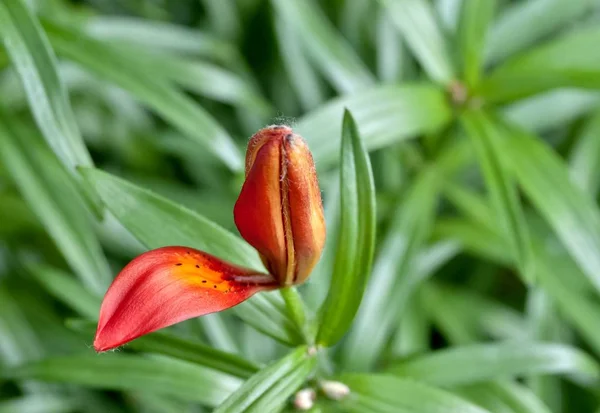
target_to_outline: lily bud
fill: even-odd
[[[258,251],[268,270],[282,286],[300,284],[306,280],[319,259],[324,245],[326,231],[321,196],[313,159],[306,143],[301,136],[294,134],[291,128],[284,126],[271,126],[261,130],[254,135],[249,142],[246,157],[246,179],[234,209],[235,222],[242,237]]]

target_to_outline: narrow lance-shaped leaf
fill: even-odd
[[[589,344],[596,355],[600,354],[600,335],[596,321],[600,315],[600,305],[593,299],[585,296],[568,281],[575,277],[583,277],[576,271],[565,270],[563,265],[565,261],[564,257],[556,255],[555,251],[549,251],[545,243],[540,242],[535,244],[534,252],[538,263],[537,267],[537,276],[545,290],[554,301],[564,318],[570,321],[573,327]],[[566,273],[570,276],[568,280],[563,277]]]
[[[482,383],[454,388],[453,392],[487,409],[492,412],[517,413],[550,413],[554,410],[549,409],[536,395],[532,390],[524,385],[511,381]]]
[[[166,199],[99,170],[85,169],[81,171],[87,180],[98,193],[108,208],[127,229],[149,249],[171,245],[183,245],[193,247],[218,257],[224,257],[235,264],[254,269],[262,269],[263,265],[252,247],[236,236],[203,217]],[[233,310],[238,316],[259,330],[274,337],[285,343],[294,343],[300,340],[294,328],[294,323],[287,314],[283,305],[283,300],[271,297],[272,293],[264,293],[254,297]],[[148,225],[149,221],[161,225]]]
[[[524,216],[518,197],[517,189],[508,172],[506,161],[499,152],[501,143],[504,138],[491,119],[481,112],[466,112],[461,119],[476,149],[480,164],[495,212],[500,222],[499,228],[510,246],[515,261],[525,282],[532,282],[534,273],[533,262],[531,255],[531,247]]]
[[[445,40],[438,26],[433,8],[427,0],[380,0],[383,6],[387,8],[392,19],[406,40],[413,53],[431,78],[438,83],[448,85],[454,80],[455,74]]]
[[[153,76],[168,79],[188,90],[211,99],[251,110],[260,115],[268,116],[272,110],[269,103],[265,100],[251,83],[237,74],[210,63],[165,53],[156,53],[151,50],[146,50],[125,45],[119,45],[118,50],[123,53],[135,55],[138,63],[148,71],[152,72]]]
[[[483,55],[485,42],[489,24],[493,17],[496,0],[462,0],[460,18],[458,30],[458,41],[462,59],[462,71],[464,79],[467,85],[471,87],[476,86],[479,81],[483,67]]]
[[[40,394],[34,394],[12,398],[3,399],[0,403],[0,413],[13,413],[17,412],[26,413],[62,413],[76,411],[78,404],[76,400],[67,396],[48,394],[44,394],[40,392]]]
[[[393,22],[386,9],[382,7],[378,14],[376,26],[377,27],[376,38],[377,64],[377,70],[378,78],[384,83],[396,83],[405,75],[406,67],[410,62],[408,51],[402,40],[402,36],[395,27]]]
[[[600,57],[588,51],[600,42],[600,30],[596,25],[575,30],[562,36],[555,40],[551,40],[540,46],[527,51],[511,59],[494,70],[482,83],[478,91],[487,101],[498,102],[503,102],[539,93],[556,87],[577,87],[593,89],[600,89]]]
[[[215,413],[241,412],[250,413],[260,413],[268,411],[278,411],[285,403],[288,398],[298,389],[311,373],[316,363],[316,358],[310,355],[306,346],[301,346],[280,360],[261,370],[249,379],[221,405],[216,409]]]
[[[463,0],[439,0],[434,3],[438,17],[439,15],[440,25],[449,33],[455,33],[459,23],[461,11]]]
[[[0,158],[12,176],[29,206],[39,218],[71,267],[89,289],[97,293],[103,292],[111,279],[108,266],[91,224],[91,217],[86,209],[82,198],[68,173],[45,145],[36,131],[23,127],[12,121],[8,123],[8,118],[0,116]]]
[[[308,59],[306,47],[303,47],[301,36],[295,28],[285,23],[285,21],[274,16],[273,21],[276,37],[283,62],[285,68],[290,82],[296,93],[299,101],[304,110],[309,110],[319,106],[325,100],[323,82],[313,67]]]
[[[22,365],[8,371],[3,371],[0,376],[6,379],[22,380],[26,379],[62,383],[67,383],[99,389],[112,390],[142,391],[171,396],[212,406],[218,405],[241,384],[240,379],[194,364],[170,358],[162,357],[147,358],[135,355],[106,354],[101,357],[94,355],[80,355],[50,358]]]
[[[66,90],[59,77],[57,69],[57,60],[46,36],[38,21],[31,13],[23,0],[8,0],[0,3],[0,36],[19,76],[26,92],[29,103],[37,124],[46,140],[65,165],[72,170],[77,166],[90,166],[92,161],[81,136],[68,97]]]
[[[430,344],[430,322],[429,315],[424,307],[422,294],[417,290],[409,299],[401,315],[399,324],[393,336],[391,343],[391,349],[392,355],[401,357],[426,351]],[[445,240],[421,249],[410,270],[417,273],[413,279],[424,280],[433,274],[461,252],[461,245],[454,240]],[[414,277],[409,274],[410,279]]]
[[[346,111],[344,116],[340,166],[341,176],[340,180],[341,212],[337,251],[329,294],[321,309],[321,321],[316,341],[323,345],[332,345],[342,338],[350,326],[359,307],[370,274],[374,250],[376,225],[375,214],[375,190],[369,157],[363,145],[355,123],[350,112]]]
[[[48,266],[40,265],[29,267],[29,271],[46,290],[52,295],[69,306],[83,316],[91,320],[97,320],[99,308],[100,310],[101,299],[98,294],[93,294],[85,289],[83,285],[67,273],[64,272],[59,269]]]
[[[439,172],[433,167],[426,168],[404,195],[402,205],[398,208],[389,232],[382,245],[373,269],[373,275],[369,281],[368,287],[355,323],[342,351],[342,358],[347,368],[354,370],[367,370],[376,362],[392,330],[396,328],[398,320],[410,296],[421,279],[422,273],[414,269],[416,256],[426,240],[434,220],[439,182]],[[374,317],[378,322],[373,322]],[[369,337],[368,341],[363,337]]]
[[[440,129],[450,121],[452,112],[444,91],[431,85],[416,84],[374,87],[367,91],[336,99],[301,118],[295,128],[308,142],[318,167],[338,161],[340,141],[342,134],[342,121],[345,107],[351,111],[355,119],[365,146],[369,151],[387,146],[404,139],[428,133],[432,133]]]
[[[535,288],[530,288],[527,294],[525,308],[527,321],[530,327],[532,340],[541,341],[565,341],[565,337],[566,325],[561,315],[559,316],[556,303],[542,286],[538,284]],[[530,389],[553,410],[559,410],[562,403],[561,389],[562,385],[560,377],[556,377],[537,374],[532,374],[525,378],[525,382]]]
[[[305,50],[311,54],[323,73],[337,90],[342,93],[356,92],[369,86],[373,83],[373,76],[343,37],[338,33],[319,8],[315,6],[313,2],[302,0],[271,0],[274,8],[280,17],[289,26],[293,26],[296,32],[304,42]]]
[[[566,88],[552,91],[521,100],[504,108],[502,112],[505,118],[510,121],[529,131],[536,132],[544,132],[559,127],[576,119],[597,108],[600,101],[600,92],[596,91],[580,89],[570,89]]]
[[[399,411],[425,413],[447,413],[451,412],[470,413],[491,413],[449,392],[445,391],[411,380],[402,379],[388,375],[374,374],[348,374],[340,377],[339,380],[349,386],[352,393],[341,402],[345,410],[354,413],[370,412],[375,413],[398,413]]]
[[[147,335],[136,340],[131,343],[130,347],[137,351],[160,354],[208,367],[227,374],[244,379],[249,377],[258,371],[259,367],[253,363],[238,356],[197,342],[181,338],[172,334],[164,332],[156,332]],[[96,330],[96,323],[82,320],[68,320],[67,325],[74,330],[78,331],[92,338]]]
[[[446,335],[451,343],[463,343],[468,344],[479,341],[484,337],[489,337],[512,340],[521,339],[528,337],[528,325],[519,312],[508,306],[483,295],[463,288],[445,286],[438,283],[431,282],[423,286],[428,309],[437,326],[445,333],[450,329],[449,318],[454,318],[452,329],[456,331],[460,330],[467,333],[464,337],[468,340],[452,340],[457,335]],[[450,317],[444,320],[440,319],[446,315]],[[473,312],[473,308],[477,308],[478,312]]]
[[[570,173],[572,178],[579,186],[583,191],[589,193],[593,196],[597,194],[600,187],[600,139],[597,138],[600,136],[600,112],[596,112],[590,119],[575,143],[569,157],[570,165]]]
[[[591,383],[600,376],[600,367],[589,355],[575,348],[560,344],[536,343],[509,342],[496,344],[479,344],[452,348],[440,350],[405,361],[399,362],[391,365],[386,372],[396,375],[430,383],[439,386],[451,386],[468,384],[499,379],[514,376],[518,377],[530,374],[564,374],[576,376]]]
[[[162,50],[179,54],[202,57],[228,65],[234,64],[237,57],[237,50],[229,43],[202,31],[186,26],[160,21],[131,17],[96,15],[85,22],[84,31],[94,38],[113,43],[120,43],[124,42],[134,45],[140,45],[157,50]]]
[[[516,128],[505,125],[506,135],[499,149],[504,164],[510,167],[520,185],[535,207],[551,226],[567,250],[597,290],[600,291],[600,213],[594,201],[571,182],[566,166],[553,151],[541,141]]]
[[[594,0],[577,0],[573,1],[555,0],[531,0],[524,2],[516,2],[507,7],[494,24],[492,28],[487,42],[486,53],[486,63],[492,64],[500,61],[512,54],[525,49],[537,41],[567,25],[579,17],[584,15],[586,11],[595,7]]]
[[[451,239],[459,242],[466,252],[493,262],[507,266],[514,265],[514,261],[507,247],[505,239],[499,235],[499,229],[491,229],[478,222],[460,218],[447,218],[438,220],[434,229],[434,237],[444,239]]]
[[[149,74],[136,64],[136,56],[129,53],[124,53],[117,48],[102,43],[66,27],[47,23],[46,28],[50,42],[58,54],[75,61],[87,69],[116,84],[131,93],[166,119],[187,136],[203,145],[229,167],[234,170],[242,169],[241,155],[229,135],[211,116],[192,100],[176,89],[168,78]]]
[[[449,201],[468,218],[492,230],[497,232],[499,229],[494,221],[494,212],[491,207],[489,200],[480,195],[479,193],[467,188],[466,185],[457,184],[452,182],[446,182],[444,185],[444,192]]]

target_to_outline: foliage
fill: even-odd
[[[0,11],[0,412],[257,412],[294,411],[294,395],[304,387],[316,390],[313,412],[508,413],[599,412],[600,346],[600,108],[599,1],[593,0],[185,0],[174,2],[150,0],[1,0]],[[184,244],[256,269],[262,265],[255,251],[235,233],[231,211],[243,179],[243,153],[247,138],[266,124],[287,122],[306,139],[315,157],[325,204],[328,238],[323,258],[307,283],[297,288],[260,294],[230,311],[193,319],[134,341],[115,354],[94,355],[91,345],[100,299],[114,274],[144,249]],[[348,385],[350,393],[337,399],[325,382]]]

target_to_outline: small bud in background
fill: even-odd
[[[258,250],[268,270],[282,286],[300,284],[306,280],[319,259],[324,245],[326,232],[320,191],[312,156],[303,138],[293,133],[292,129],[286,126],[271,126],[256,133],[249,142],[246,157],[246,179],[234,209],[235,222],[242,237]]]
[[[321,391],[329,398],[333,400],[341,400],[346,397],[350,394],[350,388],[343,383],[335,381],[321,381],[320,384]]]
[[[305,388],[297,392],[294,399],[294,407],[298,410],[306,411],[312,408],[314,404],[316,397],[316,393],[313,389],[309,388]]]

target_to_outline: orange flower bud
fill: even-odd
[[[282,286],[299,284],[305,281],[318,261],[324,246],[326,232],[321,197],[313,159],[306,143],[301,136],[294,134],[291,128],[284,126],[271,126],[256,133],[249,142],[246,157],[246,179],[234,209],[235,222],[243,238],[258,250],[268,270]]]

